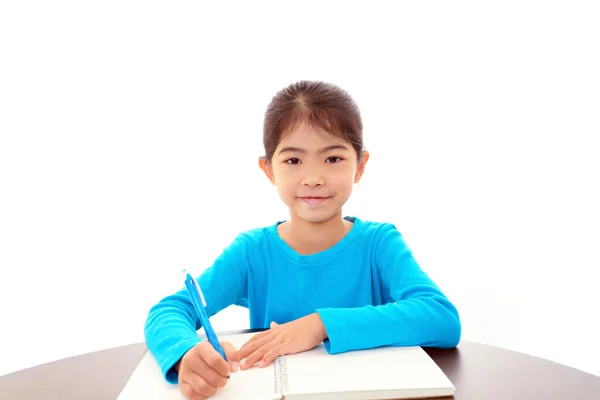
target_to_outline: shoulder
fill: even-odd
[[[396,227],[396,224],[392,222],[370,221],[360,221],[364,226],[364,242],[370,243],[370,248],[375,261],[376,265],[397,265],[398,261],[406,262],[409,260],[414,261],[411,251],[400,232]]]
[[[362,243],[369,244],[372,251],[378,252],[387,249],[404,249],[407,247],[402,235],[394,222],[386,221],[379,221],[363,220],[356,217],[350,217],[355,220],[355,224],[357,224],[360,232],[359,239]]]
[[[269,225],[247,229],[237,233],[233,239],[232,246],[236,246],[253,247],[259,246],[265,242],[272,239],[273,235],[277,235],[277,226],[280,222],[280,220]]]
[[[370,237],[375,238],[379,237],[384,236],[390,233],[394,233],[399,234],[399,230],[397,229],[395,224],[391,222],[379,221],[373,221],[352,216],[353,217],[345,217],[351,221],[353,221],[358,226],[360,231],[364,237]]]
[[[227,245],[222,249],[218,259],[221,260],[234,260],[244,266],[250,260],[260,256],[268,246],[269,237],[273,235],[273,232],[277,232],[276,223],[272,225],[248,229],[232,233]]]

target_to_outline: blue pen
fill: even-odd
[[[196,280],[185,270],[183,271],[185,278],[185,285],[193,305],[200,319],[201,324],[205,331],[208,340],[218,353],[220,353],[224,360],[227,361],[225,354],[215,333],[210,323],[209,318],[204,307],[206,307],[206,302],[201,289]]]

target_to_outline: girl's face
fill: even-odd
[[[261,159],[260,165],[272,184],[276,185],[280,197],[290,210],[292,218],[298,217],[307,222],[324,222],[338,214],[351,195],[354,183],[359,182],[369,155],[365,152],[360,163],[357,162],[357,155],[351,144],[342,139],[322,131],[317,131],[307,124],[300,124],[295,130],[284,136],[275,151],[270,164]]]

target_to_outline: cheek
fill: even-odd
[[[293,171],[285,170],[278,170],[273,172],[276,180],[276,183],[280,191],[284,193],[291,189],[296,188],[297,184],[297,177],[293,173]]]
[[[275,179],[278,184],[285,181],[286,175],[285,170],[280,168],[281,167],[274,167],[273,170],[273,175]]]
[[[354,182],[354,178],[355,174],[352,168],[341,168],[330,175],[330,182],[338,186],[352,186]]]

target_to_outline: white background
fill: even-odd
[[[239,232],[287,218],[287,211],[256,164],[262,152],[262,122],[265,108],[276,91],[299,79],[318,79],[336,83],[350,92],[362,109],[366,147],[372,152],[367,171],[343,213],[396,224],[421,265],[460,309],[464,339],[500,346],[549,359],[600,375],[600,339],[597,274],[600,263],[599,247],[600,13],[596,2],[563,1],[443,2],[300,2],[293,6],[252,2],[168,2],[119,0],[96,2],[3,2],[0,8],[0,374],[86,352],[142,341],[146,313],[154,303],[182,286],[180,272],[185,267],[199,274]],[[214,317],[218,330],[248,327],[247,311],[233,307]]]

